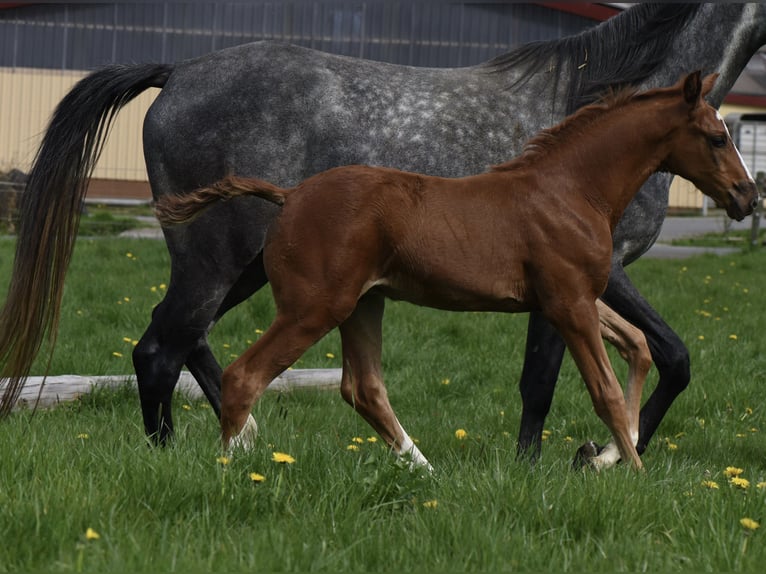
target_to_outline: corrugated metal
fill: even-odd
[[[66,92],[85,72],[109,63],[144,62],[173,62],[201,55],[215,50],[260,39],[277,39],[340,54],[409,65],[442,67],[474,65],[529,41],[552,39],[580,31],[594,24],[591,20],[534,5],[499,2],[389,1],[286,1],[264,2],[170,2],[94,4],[38,4],[0,10],[0,170],[28,170],[52,110]],[[141,141],[142,118],[158,90],[145,92],[118,115],[117,123],[93,176],[107,179],[142,180],[146,178]]]

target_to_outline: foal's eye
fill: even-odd
[[[718,136],[711,136],[710,141],[713,146],[714,147],[718,148],[722,148],[726,146],[727,142],[726,137],[721,135],[716,135]]]

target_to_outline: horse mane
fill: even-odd
[[[511,89],[521,86],[533,75],[539,72],[553,60],[557,69],[556,80],[563,75],[570,78],[567,93],[565,114],[569,115],[578,108],[593,101],[605,90],[638,85],[655,72],[666,58],[677,35],[699,10],[701,4],[659,4],[641,3],[582,33],[557,40],[530,43],[482,64],[491,72],[505,72],[517,66],[522,68],[520,78],[510,85]]]
[[[579,133],[605,112],[618,109],[633,102],[651,97],[659,93],[658,89],[640,92],[637,87],[628,86],[617,90],[611,88],[595,102],[583,107],[575,113],[569,116],[561,123],[548,129],[544,129],[527,141],[520,155],[504,163],[492,166],[490,170],[494,172],[515,170],[527,166],[544,155],[556,145],[560,145],[563,139],[573,134]]]

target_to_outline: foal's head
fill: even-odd
[[[712,74],[702,79],[699,70],[683,78],[673,89],[682,91],[685,111],[689,111],[687,120],[673,135],[673,145],[671,153],[663,164],[665,168],[691,181],[699,189],[714,200],[719,207],[725,208],[729,217],[739,220],[750,214],[757,205],[758,193],[754,180],[734,144],[720,114],[702,99],[714,86],[718,74]]]

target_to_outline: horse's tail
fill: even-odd
[[[211,185],[180,195],[164,195],[155,202],[154,208],[157,219],[163,225],[169,226],[188,222],[197,216],[203,210],[216,202],[226,200],[245,195],[253,195],[267,200],[278,205],[283,205],[289,190],[281,188],[263,180],[232,176],[228,176]]]
[[[118,111],[126,104],[149,87],[163,87],[172,70],[171,65],[147,65],[127,66],[115,65],[103,68],[80,80],[61,101],[54,112],[35,159],[22,197],[15,260],[7,298],[0,314],[0,385],[4,385],[0,402],[0,416],[6,416],[15,404],[46,334],[52,350],[56,338],[65,274],[72,255],[88,180],[103,148],[110,127]]]

